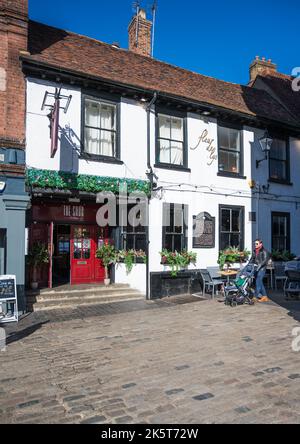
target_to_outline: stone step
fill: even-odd
[[[37,312],[38,311],[45,311],[59,309],[75,309],[79,307],[100,305],[137,300],[142,300],[146,297],[137,293],[123,293],[125,294],[115,296],[107,297],[93,297],[91,298],[87,297],[82,300],[77,299],[61,300],[53,300],[41,302],[34,304],[30,307],[31,311]]]
[[[87,293],[112,291],[127,290],[131,287],[127,284],[114,284],[107,287],[102,284],[100,285],[92,285],[84,286],[86,285],[70,286],[64,286],[52,289],[31,290],[26,292],[27,297],[35,296],[34,297],[38,296],[55,295],[60,296],[66,294]]]
[[[129,293],[127,292],[139,294],[137,290],[130,289],[129,287],[121,288],[111,287],[100,289],[96,288],[84,291],[72,291],[59,293],[55,292],[47,292],[37,295],[27,295],[27,301],[32,303],[36,303],[50,301],[64,301],[72,299],[75,300],[80,300],[88,298],[92,298],[111,297]]]

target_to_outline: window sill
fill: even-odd
[[[267,181],[270,183],[274,183],[283,185],[292,186],[293,186],[293,183],[292,183],[288,180],[273,179],[271,178]]]
[[[239,174],[227,172],[219,172],[218,171],[217,176],[222,177],[233,178],[243,180],[247,179],[247,177]]]
[[[161,169],[172,170],[177,171],[186,172],[190,173],[192,169],[181,166],[165,164],[156,164],[155,163],[154,168]]]
[[[116,158],[112,157],[97,155],[85,153],[81,153],[80,158],[81,159],[87,160],[104,163],[114,164],[119,165],[123,165],[124,163],[124,162]]]

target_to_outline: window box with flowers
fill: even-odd
[[[173,252],[166,250],[160,251],[161,258],[161,262],[163,265],[171,268],[171,276],[176,278],[180,269],[186,269],[190,264],[196,265],[197,257],[197,253],[189,252],[185,251],[181,252],[176,252],[178,251]]]
[[[228,268],[235,267],[241,267],[243,263],[246,263],[251,253],[247,250],[241,251],[237,248],[230,247],[225,250],[221,251],[220,250],[219,256],[218,263],[222,271],[224,268],[230,269]]]
[[[147,260],[147,258],[146,253],[142,250],[121,250],[119,251],[118,252],[118,263],[124,263],[125,265],[127,274],[130,274],[135,264],[146,264]]]

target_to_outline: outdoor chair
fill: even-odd
[[[212,267],[207,267],[207,271],[208,271],[211,277],[211,278],[215,280],[216,279],[220,280],[221,279],[220,274],[220,268],[218,266],[214,266]]]
[[[204,269],[200,270],[200,271],[203,282],[203,294],[210,293],[210,290],[212,294],[212,298],[213,300],[216,293],[216,289],[220,288],[220,287],[224,288],[224,282],[220,279],[213,279],[210,274],[208,270]]]
[[[279,263],[274,263],[275,273],[275,288],[276,292],[278,290],[278,286],[277,284],[278,282],[282,282],[282,286],[284,290],[285,289],[287,281],[287,277],[285,273],[285,264]]]

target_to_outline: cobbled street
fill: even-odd
[[[8,345],[6,351],[0,352],[0,423],[109,423],[114,424],[135,423],[164,424],[168,423],[191,424],[214,423],[300,423],[300,353],[292,351],[293,329],[300,326],[299,303],[287,302],[282,306],[274,303],[230,308],[217,301],[180,298],[176,301],[145,302],[141,301],[86,308],[80,311],[36,313],[26,317],[16,326],[5,326]]]

